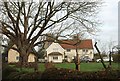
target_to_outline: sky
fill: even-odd
[[[100,7],[100,11],[98,15],[98,18],[102,24],[99,26],[97,27],[101,30],[98,32],[97,32],[95,36],[91,36],[89,37],[93,39],[93,45],[97,40],[98,44],[98,45],[102,51],[103,50],[105,49],[109,50],[109,43],[110,45],[112,41],[112,48],[113,46],[118,44],[118,4],[119,0],[101,0],[105,3],[103,3],[101,9]]]
[[[119,0],[103,0],[104,4],[103,2],[101,9],[100,7],[100,11],[98,15],[98,18],[102,24],[98,27],[100,30],[100,31],[96,33],[96,36],[92,36],[94,42],[98,42],[98,46],[99,46],[101,50],[107,49],[107,50],[111,49],[109,48],[111,44],[111,47],[113,47],[113,46],[118,44],[118,4]]]

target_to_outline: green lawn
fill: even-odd
[[[104,69],[102,63],[81,63],[80,66],[80,70],[83,71],[99,71]],[[61,64],[55,64],[56,67],[61,68],[75,69],[75,64],[73,63],[63,63]],[[118,63],[112,63],[112,68],[114,69],[118,69]],[[107,65],[108,65],[108,63],[104,63]]]
[[[81,63],[80,66],[80,70],[84,72],[85,71],[99,71],[104,69],[102,64],[100,63],[95,63],[97,62],[93,63]],[[55,67],[60,68],[74,69],[75,69],[75,64],[73,63],[58,63],[53,65],[55,65]],[[40,63],[38,64],[39,68],[40,69],[38,70],[43,72],[45,70],[44,63]],[[23,71],[33,72],[35,70],[32,68],[24,68]],[[114,69],[118,69],[118,63],[112,63],[112,68]],[[108,63],[104,63],[107,65],[108,65]],[[19,70],[20,70],[20,68],[16,68]],[[13,67],[12,65],[11,67]]]

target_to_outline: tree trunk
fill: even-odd
[[[97,42],[96,41],[95,45],[94,45],[100,57],[101,61],[101,62],[105,70],[107,70],[107,68],[102,57],[100,52],[97,46]]]
[[[77,41],[76,44],[76,55],[77,61],[76,66],[76,70],[80,71],[80,57],[78,53],[78,44],[80,44],[80,41],[78,33],[75,40]]]
[[[36,55],[34,59],[35,59],[34,67],[34,71],[37,72],[38,70],[38,59]]]
[[[110,50],[109,59],[109,63],[108,68],[112,69],[111,68],[111,64],[112,66],[111,61],[111,56],[112,52]]]
[[[23,67],[27,67],[29,65],[28,60],[28,54],[25,49],[22,49],[20,54],[21,58],[21,66]]]
[[[23,67],[28,67],[29,65],[28,61],[28,57],[29,56],[25,55],[23,57]]]
[[[78,53],[77,44],[76,46],[76,70],[80,71],[80,59]]]
[[[20,56],[19,60],[20,64],[20,70],[22,71],[23,59],[21,55]]]

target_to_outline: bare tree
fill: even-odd
[[[17,51],[20,53],[21,60],[25,65],[27,64],[28,56],[33,48],[38,45],[43,43],[48,40],[44,40],[38,41],[38,39],[44,36],[47,36],[46,32],[50,31],[55,31],[56,38],[54,39],[58,39],[59,36],[63,36],[64,37],[69,36],[74,33],[73,32],[78,30],[82,30],[85,32],[93,32],[95,31],[96,23],[92,17],[96,14],[96,10],[97,12],[99,6],[99,2],[98,1],[88,2],[85,1],[81,2],[61,2],[63,1],[58,2],[55,0],[54,0],[50,2],[46,2],[43,0],[43,2],[40,2],[36,3],[32,1],[34,0],[31,0],[27,2],[5,2],[1,1],[0,15],[1,14],[0,24],[2,28],[2,32],[1,33],[7,36],[7,37],[18,47],[13,49]],[[68,20],[71,25],[69,24],[67,24],[63,27],[56,26],[62,23],[68,22]],[[71,27],[72,23],[73,20],[78,23],[78,26],[74,28],[75,27]],[[54,30],[58,30],[56,35],[56,31]],[[55,17],[59,15],[59,17]],[[67,31],[69,30],[70,32]]]
[[[105,70],[107,70],[107,68],[101,55],[101,53],[98,48],[97,46],[97,42],[95,42],[95,45],[94,45],[100,57],[101,61],[102,64]]]
[[[78,46],[81,42],[81,39],[79,39],[79,35],[77,34],[78,35],[74,38],[77,40],[73,40],[77,42],[74,44],[76,47],[76,59],[75,63],[76,67],[76,70],[80,71],[80,57],[78,53]]]
[[[112,66],[111,66],[112,64],[111,59],[112,61],[112,56],[113,48],[115,45],[114,46],[115,41],[111,41],[113,40],[111,38],[108,43],[109,56],[109,63],[108,67],[110,70]]]

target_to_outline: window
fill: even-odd
[[[92,52],[89,53],[92,54]]]
[[[72,50],[70,49],[66,49],[67,52],[70,52]]]
[[[85,49],[83,49],[83,52],[85,52]]]
[[[86,51],[87,52],[88,52],[87,48]]]
[[[19,60],[19,56],[16,56],[16,60]]]
[[[83,52],[88,52],[88,50],[87,49],[83,49]]]
[[[57,56],[52,58],[55,60],[59,59],[58,58]]]
[[[67,58],[67,56],[64,57]]]

